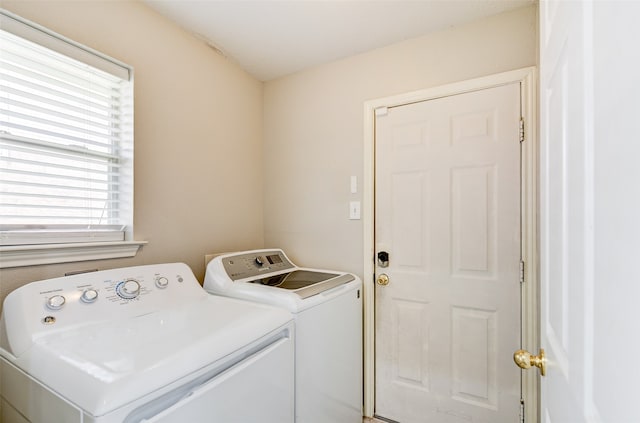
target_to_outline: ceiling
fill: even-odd
[[[142,0],[152,8],[205,41],[261,81],[267,81],[299,71],[306,68],[371,50],[471,21],[533,4],[535,0],[344,0],[295,0],[283,1],[261,0]]]

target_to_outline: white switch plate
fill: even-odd
[[[356,194],[357,192],[357,176],[351,176],[350,183],[350,191],[352,194]]]
[[[352,220],[359,220],[361,217],[361,205],[360,201],[351,201],[349,204],[349,219]]]

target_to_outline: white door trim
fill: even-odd
[[[376,109],[403,105],[517,82],[521,84],[521,115],[524,120],[525,139],[521,151],[521,177],[522,258],[525,263],[525,282],[522,287],[522,348],[532,352],[539,349],[538,259],[537,255],[538,211],[538,148],[537,125],[537,73],[535,67],[521,69],[436,87],[368,101],[364,105],[364,158],[363,209],[364,261],[363,272],[364,340],[364,416],[373,417],[375,406],[375,354],[374,253],[374,209],[375,117]],[[522,390],[525,403],[525,421],[530,422],[538,421],[538,389],[539,377],[537,372],[522,372]]]

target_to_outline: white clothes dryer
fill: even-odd
[[[362,423],[362,283],[358,277],[349,273],[327,270],[301,268],[293,264],[281,249],[268,250],[256,250],[215,256],[207,265],[204,288],[212,294],[244,299],[278,306],[293,313],[295,322],[295,394],[296,423]]]
[[[19,288],[6,297],[0,322],[0,394],[3,423],[107,423],[262,422],[294,422],[294,356],[293,323],[291,314],[279,308],[209,295],[201,287],[188,266],[175,263],[108,270],[34,282]]]

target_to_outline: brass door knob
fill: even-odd
[[[525,350],[519,350],[514,353],[514,361],[520,368],[524,369],[528,369],[534,366],[539,368],[542,376],[545,376],[546,370],[546,359],[544,349],[540,349],[539,355],[535,356]]]
[[[380,286],[385,286],[389,284],[389,279],[388,275],[384,274],[380,274],[377,279],[377,284],[382,285]]]

